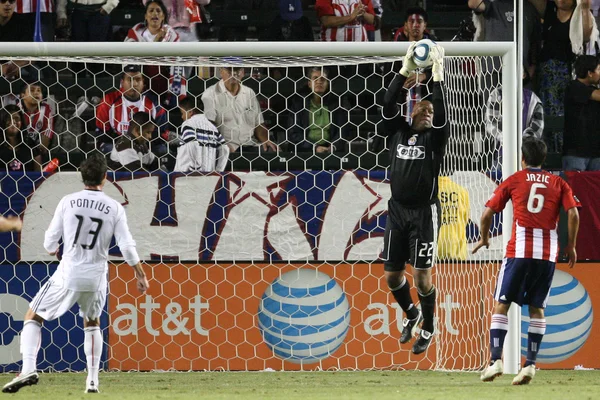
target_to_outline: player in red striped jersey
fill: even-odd
[[[371,0],[317,0],[315,7],[318,16],[321,23],[321,41],[368,41],[367,33],[365,24],[373,24],[375,20],[373,5]]]
[[[502,354],[503,344],[508,328],[507,314],[512,301],[521,306],[525,304],[529,305],[530,324],[528,331],[528,342],[526,362],[520,372],[513,380],[513,385],[528,384],[535,375],[535,362],[546,328],[544,311],[549,295],[558,253],[558,241],[557,228],[560,206],[564,208],[568,215],[568,243],[566,251],[570,268],[574,266],[577,260],[575,245],[579,226],[578,201],[574,196],[571,189],[563,179],[542,170],[541,166],[546,158],[547,150],[545,143],[538,139],[528,138],[523,140],[522,151],[522,170],[507,178],[496,190],[486,204],[486,208],[482,214],[480,226],[481,238],[472,253],[476,253],[480,248],[489,246],[489,230],[495,213],[502,211],[509,200],[513,203],[513,224],[512,235],[506,249],[506,254],[499,273],[494,297],[496,301],[490,329],[491,364],[481,373],[481,380],[485,382],[492,381],[503,373]]]

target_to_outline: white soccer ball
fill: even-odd
[[[436,43],[429,39],[423,39],[418,41],[414,49],[413,56],[413,60],[417,67],[422,68],[426,68],[430,67],[433,63],[431,56],[431,52]]]

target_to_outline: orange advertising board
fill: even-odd
[[[111,266],[109,307],[110,319],[108,368],[125,370],[241,370],[390,369],[480,369],[488,360],[488,330],[497,263],[482,265],[475,263],[440,264],[435,269],[435,281],[438,289],[437,334],[434,344],[424,355],[415,356],[410,351],[410,345],[399,345],[402,314],[386,286],[381,264],[240,264],[218,265],[155,264],[145,266],[151,277],[151,289],[141,297],[136,291],[132,269],[126,266]],[[600,345],[600,338],[589,333],[580,346],[582,326],[576,326],[570,338],[553,331],[549,336],[551,345],[547,358],[550,368],[572,368],[577,364],[599,368],[600,361],[592,359]],[[560,274],[559,301],[569,306],[580,304],[574,312],[590,316],[580,298],[572,302],[564,295],[580,296],[582,287],[591,302],[600,301],[600,292],[590,283],[593,278],[592,264],[579,264],[576,269]],[[561,320],[560,304],[549,308]],[[566,359],[554,362],[571,351]]]

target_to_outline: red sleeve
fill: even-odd
[[[497,213],[501,212],[504,208],[511,197],[512,187],[511,189],[512,181],[512,176],[497,187],[493,194],[490,198],[485,205],[493,210]]]
[[[315,10],[319,19],[321,17],[324,16],[335,15],[335,13],[332,5],[331,0],[317,0],[316,4],[315,5]]]
[[[133,41],[138,42],[139,40],[137,35],[134,29],[135,27],[134,28],[130,28],[129,30],[126,38],[125,41]],[[137,28],[137,25],[136,26]]]
[[[371,0],[362,0],[363,5],[367,7],[367,13],[372,14],[370,15],[375,15],[375,13],[373,5]]]
[[[101,103],[97,106],[96,111],[96,130],[103,133],[111,130],[110,125],[109,116],[109,112],[112,102],[112,92],[105,95]]]
[[[562,191],[561,198],[561,203],[565,212],[574,207],[581,207],[581,204],[577,198],[573,193],[571,187],[561,178]]]

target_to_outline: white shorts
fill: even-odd
[[[99,318],[102,312],[106,302],[106,290],[102,290],[93,292],[86,292],[76,291],[64,288],[62,284],[54,282],[51,278],[40,290],[33,299],[28,307],[42,318],[47,321],[53,320],[63,315],[71,309],[76,302],[79,306],[79,314],[83,319],[92,320]]]

